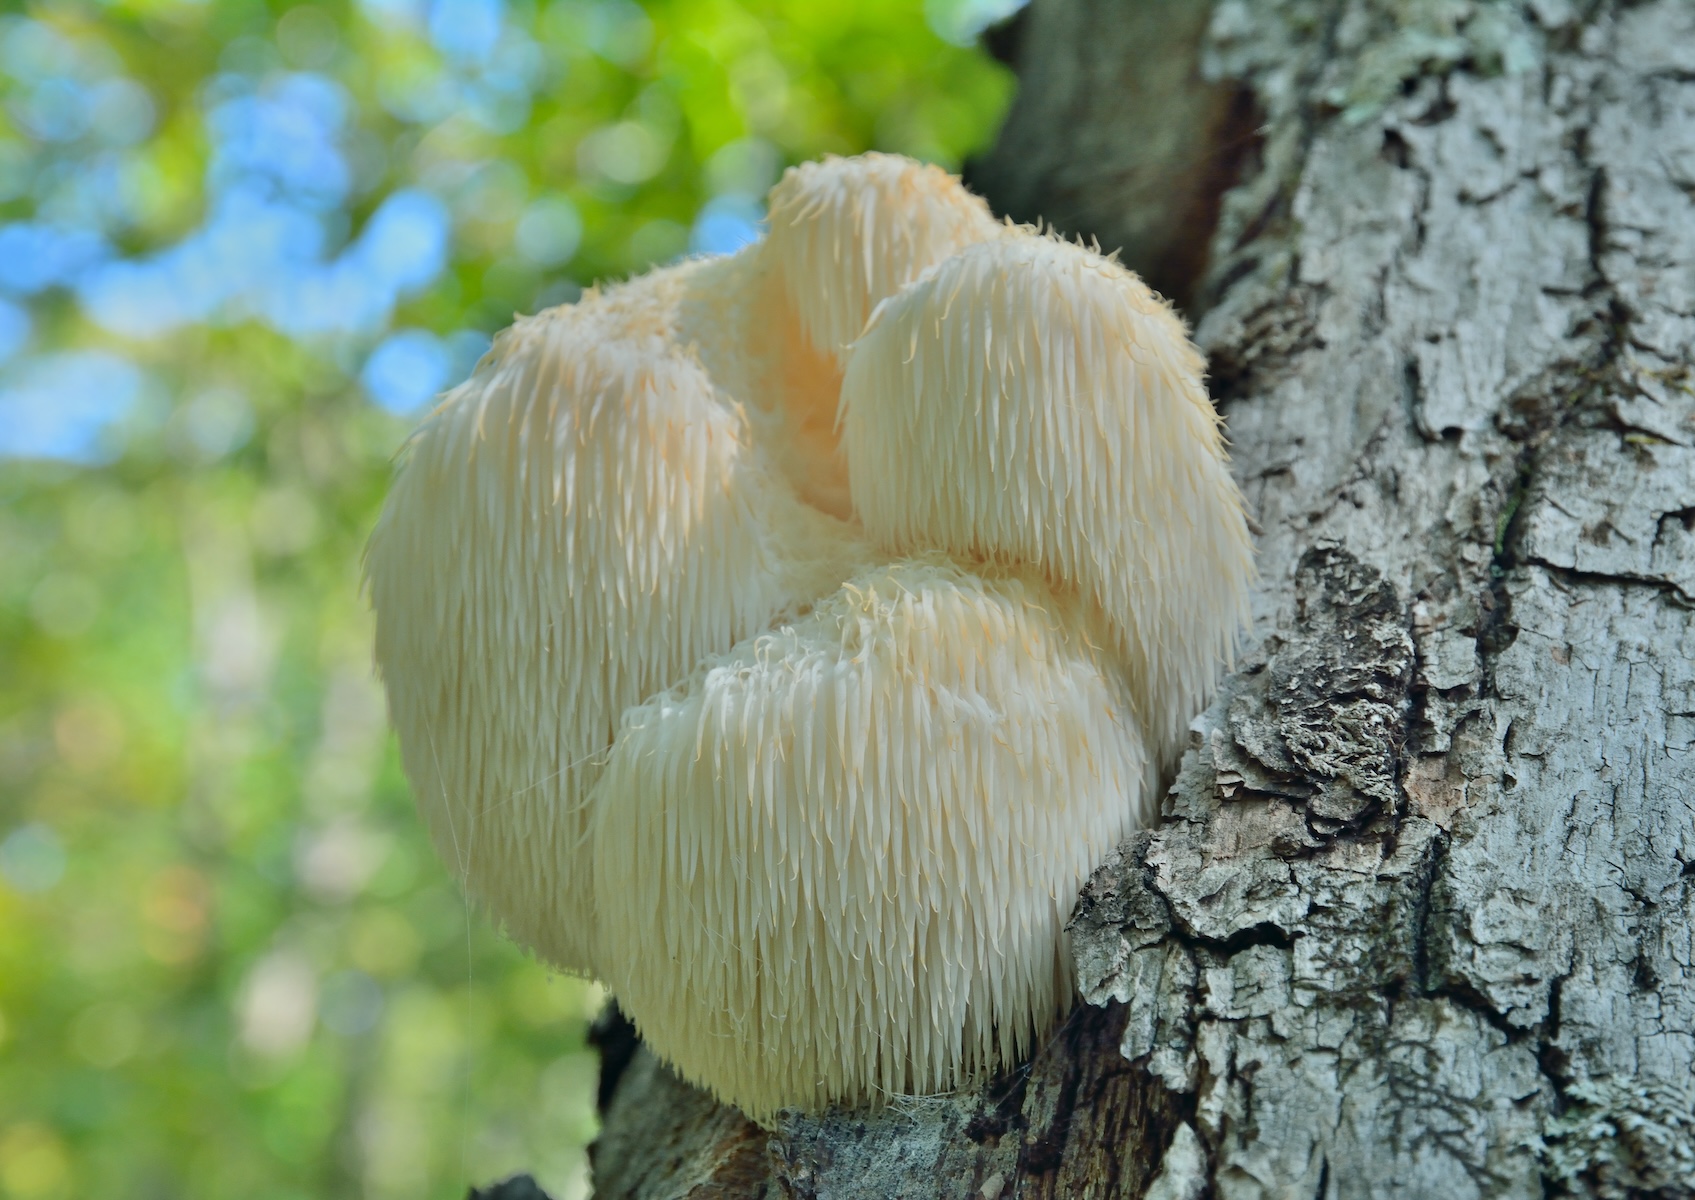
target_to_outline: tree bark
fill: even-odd
[[[765,1132],[680,1084],[640,1049],[612,1093],[594,1167],[601,1197],[977,1197],[1538,1196],[1695,1195],[1695,322],[1695,3],[1453,0],[1219,0],[1203,23],[1099,0],[1035,0],[1020,47],[1021,94],[1000,147],[972,176],[1004,210],[1052,215],[1190,297],[1241,481],[1261,530],[1255,642],[1195,729],[1161,825],[1120,848],[1087,885],[1071,925],[1084,1003],[1027,1067],[978,1091],[862,1113],[792,1116]],[[1205,253],[1170,254],[1201,222]]]

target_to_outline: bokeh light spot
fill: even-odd
[[[0,844],[0,878],[17,892],[28,894],[42,893],[56,885],[63,875],[66,864],[65,850],[57,834],[45,824],[30,823],[13,830]]]
[[[719,196],[702,207],[690,232],[690,249],[696,253],[717,254],[732,253],[760,239],[763,233],[763,211],[759,204],[747,196]]]
[[[130,79],[118,77],[104,80],[91,89],[89,108],[92,128],[100,139],[112,145],[127,146],[142,141],[153,130],[155,119],[155,105],[152,95],[145,87]]]
[[[664,164],[669,147],[653,129],[638,121],[623,121],[596,131],[585,138],[579,147],[579,167],[586,174],[599,176],[616,183],[628,185],[638,184],[652,178]]]
[[[399,416],[415,412],[440,391],[447,381],[451,361],[447,350],[436,337],[426,331],[413,329],[397,332],[379,344],[368,359],[360,377],[365,390],[379,407]]]
[[[345,1037],[355,1037],[371,1032],[380,1020],[384,1006],[384,998],[380,986],[365,972],[348,968],[329,976],[323,986],[320,1004],[320,1020],[332,1032]]]
[[[444,55],[460,61],[481,62],[493,52],[502,30],[504,11],[502,0],[433,0],[429,11],[428,28],[431,41]]]
[[[523,212],[515,227],[514,244],[520,255],[539,266],[552,267],[568,261],[576,252],[581,240],[583,225],[575,206],[563,196],[551,196],[532,202]]]

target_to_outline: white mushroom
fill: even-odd
[[[517,939],[557,966],[606,979],[655,1052],[751,1115],[951,1087],[1021,1057],[1072,994],[1063,923],[1086,873],[1126,832],[1153,819],[1159,766],[1170,762],[1243,617],[1251,568],[1245,527],[1195,353],[1175,317],[1132,276],[1099,256],[1001,224],[945,173],[886,155],[797,167],[773,190],[770,238],[729,258],[681,264],[517,323],[412,437],[368,552],[377,655],[408,774],[437,847],[472,896]]]

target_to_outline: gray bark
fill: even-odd
[[[977,1092],[882,1111],[789,1118],[770,1134],[705,1101],[639,1051],[613,1095],[594,1165],[603,1197],[1439,1196],[1695,1195],[1695,260],[1695,4],[1461,0],[1220,0],[1199,35],[1174,19],[1170,36],[1090,0],[1035,0],[1020,71],[1030,81],[1085,61],[1084,80],[1132,79],[1141,64],[1187,52],[1183,103],[1132,88],[1117,107],[1093,92],[1060,105],[1020,99],[1002,146],[974,177],[994,201],[1022,146],[1047,144],[1029,170],[1066,176],[1065,213],[1111,214],[1123,173],[1066,168],[1173,115],[1193,136],[1163,142],[1137,170],[1236,153],[1225,109],[1251,102],[1262,134],[1221,201],[1195,306],[1240,479],[1262,531],[1256,641],[1195,730],[1160,826],[1120,848],[1085,889],[1072,924],[1085,1004],[1028,1067]],[[1207,207],[1186,190],[1166,205],[1144,188],[1137,235],[1152,245]],[[1039,180],[1014,199],[1039,206]]]

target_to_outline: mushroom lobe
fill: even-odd
[[[1074,979],[1063,929],[1082,879],[1148,815],[1143,744],[1120,672],[1091,644],[1081,603],[1055,595],[1039,577],[974,571],[942,559],[901,562],[860,573],[803,618],[757,636],[703,665],[685,685],[626,712],[593,798],[597,916],[606,942],[643,950],[606,959],[606,982],[647,1040],[688,1077],[762,1121],[784,1107],[933,1091],[1025,1056],[1054,1016],[1068,1007]]]

